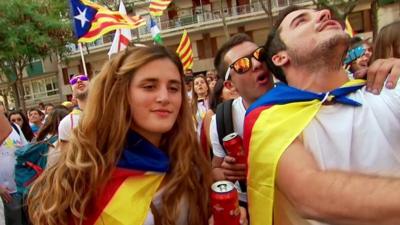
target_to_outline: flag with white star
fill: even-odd
[[[70,6],[71,16],[73,20],[73,28],[75,35],[78,39],[78,42],[92,42],[99,38],[103,35],[111,31],[118,29],[126,28],[130,29],[134,29],[140,26],[145,25],[145,21],[141,18],[137,16],[129,16],[121,13],[117,11],[112,11],[105,7],[87,0],[70,0]]]

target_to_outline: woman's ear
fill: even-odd
[[[281,51],[277,53],[278,54],[273,55],[271,59],[275,66],[283,66],[289,62],[289,58],[287,52],[285,51]]]

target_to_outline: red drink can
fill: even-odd
[[[212,184],[211,189],[212,189],[211,198],[212,211],[214,220],[214,225],[240,225],[240,214],[235,215],[235,211],[238,210],[239,204],[238,197],[238,193],[232,182],[228,181],[219,181]]]
[[[245,164],[246,162],[246,158],[242,140],[240,136],[236,133],[235,132],[227,135],[223,138],[223,145],[226,150],[227,151],[229,156],[233,157],[236,159],[236,163]]]

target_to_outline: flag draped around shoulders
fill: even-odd
[[[254,103],[250,106],[246,113],[244,129],[244,143],[248,158],[247,173],[249,214],[253,225],[272,225],[275,193],[275,180],[277,165],[281,156],[293,141],[297,138],[318,112],[324,101],[334,101],[341,104],[356,106],[360,106],[361,104],[346,97],[350,93],[357,91],[364,86],[365,81],[361,80],[354,80],[347,83],[342,87],[327,93],[316,93],[300,90],[283,84],[279,84],[270,91],[261,97]]]
[[[84,225],[100,225],[104,224],[123,225],[139,225],[143,224],[149,211],[151,202],[162,181],[165,174],[169,169],[169,158],[163,151],[157,148],[133,131],[129,131],[127,135],[127,142],[117,166],[114,170],[110,179],[95,200],[93,205],[89,208]]]
[[[145,21],[141,18],[137,16],[128,16],[116,11],[112,11],[105,7],[87,0],[70,0],[70,6],[71,16],[73,20],[73,28],[75,35],[78,39],[79,42],[92,42],[99,38],[103,35],[111,31],[122,28],[134,29],[140,26],[145,25]]]
[[[176,51],[180,58],[182,63],[185,70],[189,70],[192,69],[193,65],[193,54],[192,50],[191,43],[190,39],[186,30],[184,30],[180,43]]]
[[[162,15],[164,10],[165,10],[172,1],[173,0],[151,0],[149,5],[149,9],[150,15],[154,17]]]

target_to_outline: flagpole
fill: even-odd
[[[84,73],[87,77],[88,74],[87,73],[86,65],[83,53],[82,47],[82,43],[77,44],[79,45],[80,52],[83,65]]]

